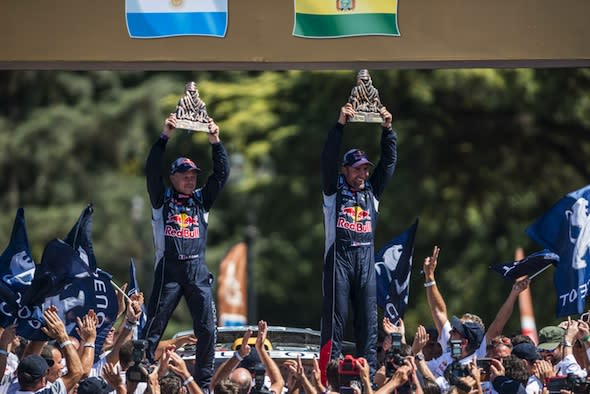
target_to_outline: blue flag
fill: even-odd
[[[556,266],[559,262],[559,257],[560,256],[546,249],[545,250],[537,252],[526,257],[524,259],[502,264],[496,264],[489,267],[491,269],[504,277],[504,279],[515,279],[527,275],[530,277],[540,272],[547,267],[552,264]]]
[[[47,297],[55,295],[63,289],[66,285],[70,284],[76,279],[89,277],[91,272],[86,264],[72,247],[63,241],[58,239],[54,239],[47,244],[44,250],[41,262],[37,267],[30,287],[20,302],[21,306],[32,306],[40,303]]]
[[[408,304],[409,290],[415,236],[419,222],[417,218],[413,225],[397,237],[390,241],[376,253],[375,262],[377,290],[377,303],[383,309],[386,316],[395,324],[399,319],[403,317]]]
[[[68,335],[78,337],[76,330],[77,324],[76,318],[85,316],[92,309],[98,318],[97,328],[97,335],[95,345],[95,361],[101,353],[104,342],[117,316],[118,304],[115,289],[111,283],[109,274],[98,269],[97,272],[85,277],[74,279],[48,294],[37,303],[25,305],[19,311],[19,323],[17,327],[17,334],[31,340],[46,340],[50,339],[39,329],[45,324],[42,311],[52,305],[57,308],[57,313],[64,323]]]
[[[10,242],[0,257],[0,301],[0,326],[6,327],[14,322],[18,306],[18,301],[22,295],[29,287],[33,278],[36,266],[31,256],[26,227],[23,208],[18,208],[12,231]]]
[[[94,211],[92,204],[89,204],[82,212],[79,218],[66,237],[65,242],[78,252],[81,258],[89,267],[91,272],[95,271],[97,267],[95,255],[94,254],[92,238],[92,215]]]
[[[129,265],[129,284],[127,294],[130,298],[133,294],[137,294],[141,293],[138,281],[136,275],[136,267],[132,258]],[[138,325],[134,329],[133,333],[134,339],[137,339],[142,332],[144,327],[147,322],[147,312],[145,308],[145,304],[143,304],[141,308],[142,308],[142,312],[140,317],[138,321]]]
[[[541,245],[559,255],[559,263],[554,274],[554,283],[557,293],[557,317],[585,312],[585,300],[589,290],[590,282],[590,255],[588,250],[590,245],[590,214],[588,210],[588,201],[590,197],[590,184],[580,189],[568,194],[561,199],[540,218],[527,228],[527,233],[530,237]]]

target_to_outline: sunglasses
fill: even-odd
[[[49,367],[55,366],[54,365],[55,363],[53,359],[45,358],[44,359],[47,363]]]
[[[501,337],[496,337],[491,340],[491,344],[494,346],[501,345],[512,346],[512,344],[510,338],[503,336],[499,336]]]

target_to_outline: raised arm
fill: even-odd
[[[397,159],[397,135],[392,129],[392,114],[383,106],[380,113],[384,120],[382,124],[381,147],[381,152],[380,159],[370,178],[370,184],[372,185],[375,196],[379,199],[383,192],[389,180],[392,176],[394,172]]]
[[[337,123],[330,129],[326,138],[321,155],[321,181],[323,194],[329,195],[333,195],[336,191],[340,162],[339,155],[343,134],[344,126],[349,118],[353,117],[355,112],[350,103],[346,103],[341,109]]]
[[[208,138],[211,145],[213,165],[213,173],[209,176],[205,185],[202,189],[203,199],[203,205],[206,211],[209,211],[217,197],[223,188],[229,176],[230,169],[228,157],[227,153],[219,137],[220,129],[211,119],[210,121]]]
[[[264,342],[267,336],[267,325],[266,321],[262,320],[258,324],[258,334],[257,334],[255,347],[260,358],[265,367],[267,375],[269,376],[271,382],[270,391],[278,394],[282,393],[283,388],[285,383],[278,366],[268,353],[264,346]]]
[[[131,339],[133,329],[138,324],[138,320],[141,315],[142,314],[140,301],[133,299],[128,305],[126,313],[126,319],[124,323],[117,332],[111,352],[107,356],[107,362],[113,365],[117,364],[119,361],[119,351],[121,347],[127,340]]]
[[[165,187],[161,172],[161,168],[165,149],[168,140],[176,127],[176,115],[172,113],[165,119],[163,130],[160,136],[150,150],[145,166],[146,179],[148,192],[150,199],[153,208],[160,208],[163,203]]]
[[[211,380],[210,386],[210,390],[213,391],[214,387],[220,382],[225,379],[229,377],[232,371],[238,366],[242,359],[250,354],[251,350],[250,346],[248,345],[248,341],[252,334],[252,332],[249,328],[244,334],[242,341],[242,345],[239,350],[236,350],[233,357],[229,359],[220,365],[215,372]]]
[[[68,392],[76,385],[83,375],[83,370],[81,362],[73,343],[69,339],[63,322],[58,315],[54,307],[50,307],[43,312],[43,316],[47,325],[40,329],[48,336],[56,340],[63,353],[66,360],[67,373],[61,377],[65,387]]]
[[[438,289],[435,279],[435,272],[438,261],[438,256],[441,249],[434,245],[432,256],[424,258],[423,270],[425,275],[425,281],[424,285],[426,290],[427,298],[428,302],[435,325],[439,333],[442,333],[443,326],[448,320],[446,305],[442,296]]]
[[[98,320],[92,308],[81,320],[79,317],[76,318],[77,322],[77,326],[76,330],[80,338],[80,347],[78,350],[83,370],[83,377],[88,377],[94,364],[95,349],[96,335],[97,337],[96,326]]]
[[[518,298],[519,294],[527,288],[528,288],[530,281],[527,277],[523,277],[516,280],[507,298],[498,311],[494,320],[489,326],[485,336],[486,336],[487,343],[497,336],[501,334],[504,327],[513,312],[513,307],[515,302]]]

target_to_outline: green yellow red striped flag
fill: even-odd
[[[369,35],[400,36],[397,20],[397,10],[398,0],[295,0],[295,18],[293,35],[308,38],[331,38]]]

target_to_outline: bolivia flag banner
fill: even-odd
[[[400,36],[397,20],[397,6],[398,0],[295,0],[295,18],[293,35],[308,38],[332,38],[368,35]]]
[[[224,37],[227,29],[227,0],[126,0],[126,21],[130,38],[155,38],[176,36],[195,35]]]

